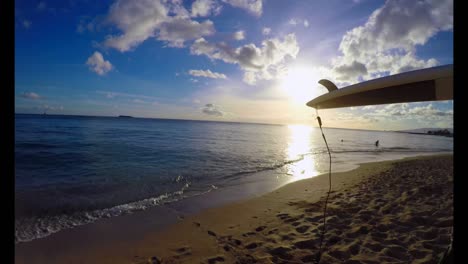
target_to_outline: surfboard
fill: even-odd
[[[428,101],[449,100],[453,100],[453,64],[450,64],[392,75],[362,82],[338,89],[333,83],[327,80],[320,80],[319,83],[325,86],[330,91],[310,101],[305,105],[318,109],[322,109],[385,104]]]

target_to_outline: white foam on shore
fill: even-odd
[[[186,183],[181,190],[171,193],[166,193],[157,197],[150,198],[135,202],[119,205],[109,208],[91,211],[79,212],[69,215],[63,214],[61,215],[37,217],[15,220],[15,243],[26,242],[45,237],[62,230],[91,223],[103,218],[107,218],[126,214],[147,209],[147,208],[179,200],[185,198],[183,195],[185,190],[190,187],[190,183]]]

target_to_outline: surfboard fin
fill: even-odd
[[[318,83],[324,86],[325,86],[326,89],[330,92],[331,92],[338,89],[336,85],[332,82],[326,79],[320,79]]]

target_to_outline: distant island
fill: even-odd
[[[446,129],[434,128],[422,128],[418,129],[408,130],[397,131],[395,132],[406,133],[414,134],[431,135],[444,136],[449,137],[453,137],[453,129],[445,128]]]
[[[117,117],[122,118],[134,118],[132,116],[124,115],[120,115]]]

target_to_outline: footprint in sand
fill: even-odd
[[[300,249],[313,249],[318,248],[320,241],[317,237],[316,239],[312,239],[297,241],[299,242],[294,243],[294,246]]]
[[[179,255],[180,256],[184,256],[191,255],[191,248],[189,247],[182,247],[175,250],[175,253],[176,251]]]
[[[383,251],[382,252],[387,256],[398,259],[399,260],[407,260],[409,256],[408,255],[406,248],[400,246],[394,245],[390,245],[392,246],[387,246],[387,248],[383,249]]]
[[[154,256],[150,258],[148,262],[151,264],[159,264],[162,262],[155,256]]]
[[[292,236],[288,235],[282,235],[281,238],[281,240],[291,240],[294,238]]]
[[[209,259],[208,258],[208,263],[210,264],[214,264],[218,262],[224,262],[224,257],[220,256],[215,256],[217,257],[213,257]]]
[[[301,260],[302,262],[307,263],[315,263],[317,258],[316,257],[315,255],[307,255],[301,258]]]
[[[280,247],[275,248],[271,250],[269,250],[269,252],[272,256],[277,257],[288,260],[292,259],[293,256],[289,253],[292,250],[289,248],[280,246]],[[275,262],[276,264],[276,261]]]
[[[320,221],[322,219],[322,215],[318,215],[316,216],[310,217],[306,217],[305,220],[312,223],[316,223]]]
[[[270,230],[268,233],[268,235],[270,235],[275,233],[279,230],[277,228]]]
[[[241,235],[245,237],[251,236],[257,234],[254,232],[248,232]]]
[[[290,224],[293,226],[297,226],[301,224],[301,222],[297,221]]]
[[[381,244],[377,243],[372,243],[368,242],[363,245],[363,248],[368,249],[373,252],[380,252],[383,248],[383,246]]]
[[[311,227],[307,225],[303,225],[301,226],[296,228],[295,230],[300,233],[304,233]]]
[[[237,239],[234,239],[230,240],[230,242],[237,246],[241,245],[242,243],[242,241]]]
[[[253,242],[245,246],[246,249],[254,249],[258,247],[260,245],[255,242]]]
[[[342,250],[333,250],[328,252],[329,255],[337,259],[342,261],[348,259],[350,256],[349,252]]]
[[[255,231],[259,232],[263,231],[266,227],[267,226],[260,226],[256,228]]]

